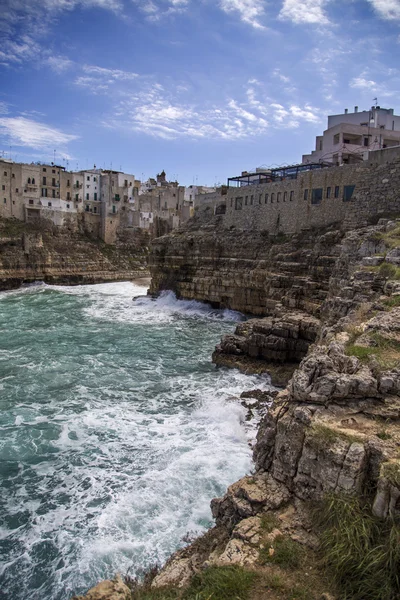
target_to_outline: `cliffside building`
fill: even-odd
[[[351,114],[346,108],[344,114],[332,115],[328,117],[328,127],[321,136],[316,137],[315,149],[309,154],[302,155],[302,163],[328,162],[337,165],[358,163],[363,160],[364,151],[378,150],[400,145],[400,116],[394,115],[394,109],[385,109],[378,106],[372,106],[370,110],[359,112],[357,105]]]

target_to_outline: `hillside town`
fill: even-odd
[[[276,169],[257,168],[253,172],[243,171],[240,176],[228,178],[228,185],[216,188],[194,185],[186,187],[175,181],[168,181],[165,171],[143,182],[124,172],[96,168],[69,172],[64,166],[53,163],[17,163],[4,158],[0,160],[0,182],[2,194],[0,201],[0,216],[27,222],[47,219],[57,226],[75,230],[79,228],[108,244],[114,244],[122,231],[129,231],[132,235],[141,230],[147,231],[152,238],[161,236],[180,226],[193,216],[195,209],[205,205],[211,207],[215,214],[223,214],[243,209],[254,204],[268,204],[268,197],[258,186],[297,179],[300,174],[327,168],[361,164],[371,159],[375,151],[400,146],[400,116],[394,115],[394,110],[373,106],[367,111],[359,111],[357,105],[351,114],[346,108],[343,114],[329,116],[327,129],[316,138],[315,150],[302,156],[302,163]],[[332,182],[324,188],[318,187],[318,197],[310,190],[310,204],[319,204],[326,195],[346,194],[346,201],[350,200],[349,189],[353,185],[352,176],[342,189]],[[299,199],[298,195],[308,193],[301,187],[287,186],[271,191],[269,204],[273,204],[276,192],[276,203]],[[254,186],[255,193],[237,197],[232,187]]]

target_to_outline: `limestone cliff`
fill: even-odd
[[[40,281],[55,284],[84,284],[126,280],[148,275],[147,268],[148,241],[145,237],[130,239],[120,239],[115,246],[109,246],[82,233],[61,229],[43,221],[38,224],[27,224],[13,220],[0,220],[0,290],[16,288],[25,283]]]
[[[270,362],[301,361],[284,390],[277,394],[261,421],[254,450],[254,473],[231,485],[223,497],[212,500],[211,507],[217,525],[202,538],[174,554],[143,592],[135,585],[131,598],[193,598],[183,592],[212,568],[244,568],[257,575],[259,583],[247,593],[248,600],[288,598],[326,599],[335,597],[368,600],[394,600],[400,597],[400,525],[400,220],[382,219],[378,224],[345,233],[336,230],[271,242],[254,235],[246,239],[234,232],[220,234],[204,226],[157,240],[152,260],[153,292],[170,285],[180,296],[200,299],[266,316],[239,325],[235,333],[225,337],[214,353],[215,362],[238,367],[255,360],[257,369],[267,368]],[[331,502],[322,522],[314,516],[327,499]],[[322,570],[320,548],[326,552]],[[325,569],[334,576],[326,579]]]

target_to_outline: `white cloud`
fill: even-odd
[[[74,66],[74,62],[66,57],[62,56],[50,56],[43,61],[55,72],[58,73],[62,73],[68,70]]]
[[[110,69],[94,65],[83,65],[82,70],[85,75],[80,75],[75,79],[74,84],[87,89],[91,92],[95,94],[107,92],[111,87],[115,87],[118,83],[119,85],[118,91],[122,93],[124,84],[128,84],[139,78],[139,75],[135,73],[118,69]]]
[[[272,74],[273,74],[273,76],[278,78],[279,79],[284,83],[290,83],[290,78],[284,75],[280,72],[280,69],[275,69]]]
[[[0,118],[0,133],[7,138],[8,144],[14,146],[23,146],[33,148],[39,150],[63,150],[68,143],[78,138],[78,136],[64,133],[60,130],[39,122],[20,116],[16,117],[6,117]]]
[[[385,19],[390,20],[400,20],[400,0],[368,0],[381,18]]]
[[[265,4],[264,0],[220,0],[220,6],[223,11],[227,13],[239,13],[241,21],[252,26],[257,29],[266,29],[260,22],[260,19],[265,16],[265,12],[264,8]]]
[[[296,24],[306,24],[325,25],[329,23],[328,18],[324,10],[325,5],[327,4],[328,0],[284,0],[282,8],[279,14],[279,18],[283,20],[289,20]]]
[[[350,87],[363,90],[368,90],[372,92],[376,92],[378,89],[377,83],[375,81],[366,79],[363,75],[359,77],[353,78],[350,82]]]
[[[144,91],[140,91],[121,101],[111,116],[102,123],[106,127],[121,130],[128,130],[166,139],[174,139],[178,138],[234,140],[249,138],[267,134],[270,129],[279,128],[298,127],[303,123],[316,123],[321,121],[321,111],[307,104],[303,106],[295,104],[287,106],[275,103],[267,97],[264,86],[257,81],[257,88],[250,86],[243,98],[229,98],[217,104],[199,104],[182,101],[176,91],[169,91],[159,84],[153,84]]]

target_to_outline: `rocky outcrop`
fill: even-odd
[[[0,290],[18,288],[21,284],[39,281],[54,284],[86,284],[135,279],[147,275],[147,258],[148,250],[145,238],[121,241],[114,246],[109,246],[82,233],[58,228],[47,223],[29,224],[7,220],[0,220]]]
[[[263,319],[252,319],[238,325],[234,334],[225,335],[213,354],[212,359],[214,363],[220,366],[236,367],[248,372],[268,372],[271,376],[273,385],[282,385],[286,384],[298,364],[307,353],[310,346],[316,339],[320,328],[320,321],[316,318],[300,312],[285,312],[281,317],[267,317]]]
[[[93,588],[84,596],[76,596],[71,600],[126,600],[130,595],[130,589],[118,574],[115,579],[103,581]]]

